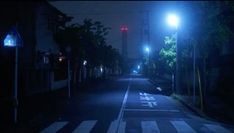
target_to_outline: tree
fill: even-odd
[[[87,66],[89,70],[91,70],[102,65],[109,68],[113,67],[113,65],[116,60],[120,61],[119,57],[119,53],[109,45],[107,45],[106,40],[106,36],[108,35],[110,28],[106,27],[103,25],[98,21],[93,22],[93,20],[91,19],[85,19],[82,24],[72,24],[61,29],[55,34],[55,39],[59,45],[61,50],[61,51],[65,53],[65,47],[70,46],[72,50],[71,51],[73,65],[74,73],[75,78],[76,76],[77,70],[82,67],[84,59],[88,61]]]
[[[170,36],[166,36],[164,41],[165,45],[163,47],[160,51],[159,54],[160,55],[160,59],[164,65],[166,69],[166,71],[170,73],[174,73],[176,60],[176,36],[174,35]]]

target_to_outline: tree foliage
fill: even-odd
[[[173,72],[175,68],[176,58],[176,34],[175,34],[171,36],[166,36],[164,42],[165,43],[163,47],[160,51],[159,53],[160,57],[160,59],[164,64],[166,68],[169,72]]]
[[[92,19],[85,19],[82,24],[75,23],[65,27],[58,30],[54,37],[63,53],[66,53],[66,47],[69,46],[71,47],[71,52],[72,60],[80,65],[82,65],[83,60],[87,60],[88,61],[88,65],[91,69],[92,68],[102,65],[110,68],[115,66],[116,62],[121,62],[121,57],[116,49],[106,43],[106,37],[108,34],[110,30],[110,28],[104,26],[101,22],[97,21],[93,21]]]

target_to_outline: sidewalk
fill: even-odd
[[[212,97],[206,98],[204,105],[204,109],[203,112],[200,108],[198,102],[196,105],[192,104],[192,98],[188,98],[188,96],[184,96],[172,94],[174,95],[171,96],[178,100],[193,111],[194,112],[199,115],[206,118],[211,119],[214,121],[218,121],[227,124],[234,125],[234,113],[233,115],[234,109],[227,104],[228,103],[222,102],[223,101],[216,99],[218,98]]]
[[[1,112],[2,113],[12,117],[10,121],[8,117],[6,117],[3,121],[0,126],[1,131],[8,132],[24,131],[26,126],[28,125],[32,125],[36,122],[42,122],[42,124],[44,120],[49,120],[55,118],[60,114],[61,114],[68,104],[69,102],[67,91],[68,91],[67,88],[61,88],[61,89],[54,91],[47,92],[43,93],[35,94],[31,96],[25,97],[19,101],[18,116],[18,123],[16,124],[13,123],[13,111],[9,112],[9,110],[13,110],[14,109],[10,108]],[[91,81],[81,85],[74,87],[75,88],[71,90],[71,100],[79,94],[82,93],[86,92],[91,91],[92,87],[100,83],[101,82],[105,82],[102,80],[98,80],[96,81]],[[9,122],[5,123],[5,121],[9,121]]]
[[[192,98],[188,96],[177,95],[173,94],[172,97],[177,99],[191,110],[197,114],[203,117],[207,117],[207,118],[219,121],[223,123],[234,125],[234,107],[233,107],[230,105],[229,105],[223,100],[213,96],[213,97],[210,96],[205,98],[204,101],[204,109],[202,112],[199,105],[200,104],[198,100],[197,101],[196,105],[192,104]],[[156,85],[159,85],[171,84],[171,82],[169,80],[159,76],[157,76],[153,78],[155,79],[150,79],[151,82]],[[198,99],[197,97],[196,99]]]

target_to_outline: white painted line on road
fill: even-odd
[[[55,133],[65,126],[68,122],[55,122],[53,123],[48,127],[41,131],[40,133]]]
[[[123,113],[127,100],[130,87],[132,78],[130,78],[130,79],[127,90],[124,97],[121,107],[117,120],[117,128],[115,132],[116,133],[117,133],[118,129],[119,131],[120,122],[122,121]]]
[[[121,121],[120,125],[119,126],[118,132],[116,133],[125,133],[126,123],[126,122]]]
[[[172,124],[176,129],[178,133],[196,133],[196,131],[191,128],[185,121],[171,121]]]
[[[160,131],[156,122],[154,121],[142,121],[141,123],[142,129],[142,133],[160,133]]]
[[[157,109],[124,109],[124,111],[146,111],[146,112],[148,111],[151,112],[149,111],[154,112],[181,112],[178,110],[171,110]]]
[[[150,97],[146,96],[140,96],[140,100],[153,101],[155,100],[155,98],[151,96]]]
[[[112,121],[107,132],[108,133],[115,133],[117,129],[117,120],[113,120],[115,121]]]
[[[141,101],[142,105],[143,106],[152,108],[157,106],[157,102],[155,101]]]
[[[208,124],[204,124],[204,126],[205,126],[210,130],[215,133],[230,133],[232,132],[223,127],[219,125]]]
[[[117,120],[113,120],[115,121],[112,121],[108,129],[107,133],[115,133],[117,129],[118,124]],[[118,129],[117,133],[125,133],[126,123],[126,122],[121,121],[119,127],[119,131]]]
[[[72,133],[89,133],[92,129],[96,123],[98,121],[96,120],[87,120],[89,121],[84,121],[80,124],[79,125]]]
[[[144,96],[148,96],[152,94],[144,93],[139,92],[139,95],[143,96],[142,95]]]

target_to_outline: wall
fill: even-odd
[[[50,14],[51,13],[50,9],[48,9],[46,5],[42,5],[37,8],[36,29],[36,46],[36,50],[43,51],[41,52],[46,52],[50,50],[51,50],[52,53],[57,53],[59,50],[57,45],[53,39],[53,33],[52,31],[48,29],[48,18],[51,17]]]

